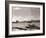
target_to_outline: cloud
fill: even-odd
[[[15,10],[20,10],[21,8],[20,7],[16,7],[16,8],[13,9]]]
[[[41,18],[36,18],[28,16],[29,17],[25,17],[19,16],[20,17],[16,16],[14,17],[13,17],[12,21],[16,22],[16,20],[21,21],[28,21],[35,20],[39,20]]]

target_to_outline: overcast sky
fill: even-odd
[[[29,7],[14,7],[13,10],[13,17],[17,16],[17,17],[21,16],[22,17],[28,17],[35,18],[39,18],[40,16],[40,8],[37,8],[33,7],[35,8]]]

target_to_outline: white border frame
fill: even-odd
[[[14,35],[25,34],[34,34],[39,33],[43,33],[43,6],[41,5],[30,5],[18,4],[9,4],[9,35]],[[12,31],[12,20],[11,22],[12,14],[12,6],[16,6],[23,7],[33,7],[40,8],[40,30],[30,31]]]

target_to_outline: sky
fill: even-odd
[[[12,12],[13,19],[19,19],[20,21],[20,19],[24,20],[22,19],[26,20],[27,19],[28,20],[37,18],[35,19],[39,19],[40,17],[40,8],[30,7],[13,7],[13,14]]]

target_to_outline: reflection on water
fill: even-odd
[[[36,31],[36,29],[40,30],[40,22],[36,22],[28,23],[17,23],[13,22],[12,25],[12,29],[13,31],[22,30],[30,30],[35,29]]]

